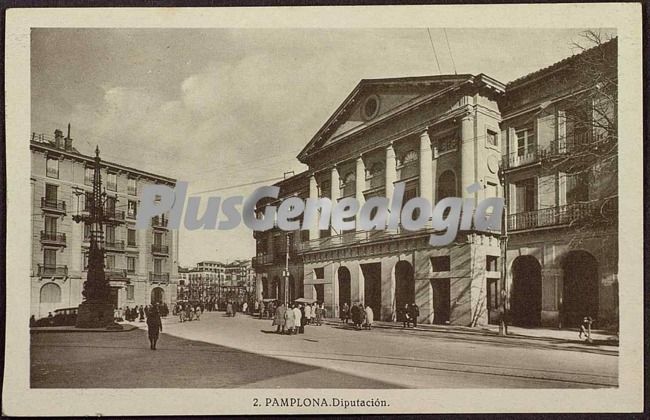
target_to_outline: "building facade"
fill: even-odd
[[[399,228],[392,231],[337,231],[311,228],[307,231],[285,232],[275,228],[265,232],[255,232],[256,254],[252,261],[257,273],[257,298],[284,298],[285,286],[290,298],[306,297],[321,300],[335,317],[344,303],[362,302],[373,307],[376,318],[395,321],[398,309],[414,301],[420,307],[420,323],[470,325],[497,323],[501,306],[506,304],[516,325],[571,326],[589,314],[603,325],[617,318],[617,229],[615,224],[591,225],[577,222],[593,219],[594,210],[615,212],[617,188],[615,166],[600,171],[609,175],[578,184],[576,171],[561,164],[598,139],[593,129],[577,129],[566,115],[574,110],[591,79],[578,71],[575,57],[505,85],[483,74],[362,80],[297,157],[309,170],[275,184],[280,187],[280,200],[259,202],[259,211],[288,197],[340,199],[353,196],[362,204],[373,196],[392,197],[396,182],[406,183],[405,201],[418,195],[433,203],[451,195],[477,203],[488,197],[505,197],[508,212],[507,235],[460,229],[449,246],[433,247],[427,242],[433,228],[412,232]],[[614,40],[597,51],[616,60]],[[283,275],[288,254],[288,277]],[[478,183],[478,191],[466,188]],[[507,254],[502,247],[507,236]]]
[[[74,307],[81,303],[83,286],[87,273],[90,227],[73,221],[72,216],[86,212],[86,199],[92,192],[94,158],[81,154],[72,144],[72,139],[64,136],[60,130],[55,130],[55,137],[33,134],[30,142],[31,158],[32,227],[31,312],[38,319],[59,308]],[[106,194],[105,213],[116,223],[104,225],[105,270],[111,285],[111,299],[116,308],[162,302],[172,305],[176,300],[177,280],[178,232],[168,230],[166,217],[154,217],[149,228],[142,230],[134,229],[138,206],[138,193],[144,185],[155,184],[174,186],[176,180],[102,160],[101,175]]]

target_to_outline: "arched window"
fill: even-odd
[[[47,283],[41,288],[40,293],[40,303],[57,303],[61,302],[61,289],[57,284],[53,283]]]
[[[437,201],[441,200],[448,197],[454,197],[457,195],[456,188],[456,175],[450,170],[446,170],[448,171],[443,172],[438,179],[438,194]]]
[[[418,161],[418,155],[416,151],[410,150],[404,154],[401,160],[401,164],[404,165]]]

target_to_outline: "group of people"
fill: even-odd
[[[374,321],[374,313],[371,307],[360,302],[356,304],[348,305],[347,301],[340,309],[340,318],[346,325],[350,319],[355,329],[365,329],[370,330]]]
[[[240,306],[239,302],[235,301],[227,301],[226,306],[226,315],[230,317],[234,317],[235,316],[237,312],[241,312],[246,313],[248,308],[248,306],[247,302],[245,302]]]
[[[200,317],[204,311],[204,305],[199,303],[200,304],[193,304],[189,302],[178,302],[175,307],[174,311],[179,317],[179,322],[183,323],[181,322],[196,320],[200,320]]]
[[[161,304],[154,304],[145,306],[141,305],[131,308],[127,306],[123,311],[119,310],[118,311],[123,313],[116,314],[116,318],[123,319],[127,321],[132,322],[138,320],[143,323],[146,320],[144,319],[149,317],[149,312],[155,307],[159,317],[166,317],[169,313],[168,307],[166,303]]]
[[[304,334],[305,326],[310,325],[320,326],[322,323],[324,305],[315,302],[311,304],[307,303],[293,303],[286,306],[283,303],[269,302],[269,307],[274,309],[274,316],[272,325],[276,327],[276,333],[292,335],[293,334]]]
[[[397,320],[402,322],[404,328],[410,328],[412,323],[412,327],[417,327],[417,323],[420,313],[419,308],[417,304],[413,302],[414,303],[409,304],[405,304],[404,307],[399,309],[397,315]]]

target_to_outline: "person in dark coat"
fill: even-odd
[[[354,325],[355,329],[358,329],[360,322],[360,318],[359,307],[355,304],[353,304],[350,308],[350,313],[353,325]]]
[[[417,321],[420,314],[419,308],[417,304],[416,303],[412,303],[409,307],[408,309],[410,321],[413,322],[413,328],[417,327]]]
[[[139,321],[144,321],[145,316],[144,309],[142,305],[140,305],[139,310]]]
[[[152,306],[148,312],[147,321],[149,341],[150,341],[150,347],[152,350],[156,350],[156,344],[159,338],[159,334],[162,330],[162,323],[159,311],[157,306]]]

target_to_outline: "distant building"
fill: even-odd
[[[73,222],[72,215],[86,212],[86,198],[92,191],[94,158],[81,154],[72,144],[72,139],[64,136],[60,130],[56,130],[53,137],[41,134],[33,134],[30,142],[31,160],[32,226],[31,313],[41,318],[55,309],[78,306],[82,300],[83,283],[86,279],[90,231],[90,227]],[[165,217],[153,218],[150,228],[142,230],[135,229],[135,220],[138,208],[138,193],[145,184],[176,185],[174,179],[102,160],[102,180],[107,196],[105,210],[115,221],[124,223],[104,227],[105,269],[111,285],[111,300],[116,307],[146,305],[155,302],[175,303],[177,280],[178,231],[169,231]]]

